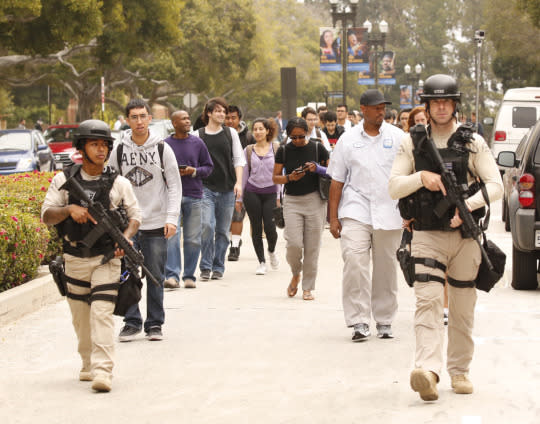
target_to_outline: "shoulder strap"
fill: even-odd
[[[321,132],[320,132],[319,128],[316,128],[316,132],[317,138],[322,140]]]
[[[253,144],[248,144],[250,145],[246,146],[247,161],[248,167],[248,176],[251,172],[251,158],[253,150]]]
[[[161,140],[158,144],[158,153],[160,161],[160,165],[163,179],[166,185],[167,182],[165,174],[164,163],[163,158],[164,146],[164,142],[162,141]]]
[[[316,154],[316,161],[318,165],[319,163],[319,157],[318,148],[319,142],[315,142]]]
[[[117,163],[119,171],[118,171],[120,175],[122,175],[121,158],[122,158],[123,150],[123,144],[121,141],[117,148]]]
[[[223,128],[226,136],[230,144],[231,152],[231,159],[235,158],[234,157],[233,150],[233,143],[231,131],[229,127],[224,125],[223,124]]]
[[[276,153],[280,146],[280,143],[277,141],[273,141],[272,143],[272,147],[274,155],[274,157]]]
[[[199,136],[202,140],[205,134],[205,127],[202,127],[198,129]]]

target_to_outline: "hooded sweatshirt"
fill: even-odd
[[[131,138],[131,129],[123,133],[121,142],[123,146],[122,157],[119,164],[117,160],[117,152],[118,146],[114,147],[109,160],[109,164],[131,182],[135,194],[142,210],[142,222],[138,230],[152,230],[164,227],[165,224],[177,225],[180,212],[180,207],[182,195],[182,188],[176,158],[172,149],[168,144],[164,142],[163,162],[165,181],[162,172],[158,149],[158,144],[161,140],[159,136],[150,130],[148,138],[144,144],[139,147]]]

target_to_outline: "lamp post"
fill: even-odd
[[[414,82],[417,82],[417,87],[419,87],[420,77],[420,75],[422,71],[422,67],[420,64],[416,64],[414,69],[415,71],[416,77],[414,77],[411,73],[411,67],[408,63],[404,67],[404,71],[407,77],[407,82],[411,81],[412,89],[412,98],[411,103],[414,108],[415,100],[415,89]]]
[[[348,60],[347,39],[347,24],[349,20],[354,27],[357,7],[359,0],[329,0],[331,7],[331,12],[334,28],[336,25],[337,21],[341,21],[342,32],[341,41],[342,74],[343,102],[345,105],[347,102],[347,64]]]
[[[380,21],[379,26],[379,32],[372,33],[373,26],[369,20],[366,20],[363,25],[366,29],[368,34],[368,43],[375,53],[374,58],[375,87],[378,88],[378,48],[382,46],[382,51],[384,51],[386,39],[386,35],[389,28],[388,23],[384,20]]]
[[[483,42],[485,38],[485,30],[476,30],[475,33],[475,40],[477,48],[475,60],[476,62],[475,72],[476,76],[476,97],[475,104],[476,124],[475,122],[476,132],[478,129],[478,124],[480,121],[479,108],[480,86],[480,75],[481,55],[481,51]]]

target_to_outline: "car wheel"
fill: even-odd
[[[537,277],[537,273],[536,252],[524,252],[517,250],[514,245],[512,248],[512,287],[517,290],[536,290],[538,286]]]

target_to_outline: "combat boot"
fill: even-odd
[[[473,387],[472,383],[469,379],[467,374],[460,374],[458,375],[451,376],[451,384],[453,391],[457,394],[469,394],[473,393]]]
[[[436,374],[430,371],[425,370],[420,368],[416,368],[411,372],[410,379],[410,383],[411,387],[414,391],[418,392],[422,400],[427,401],[433,401],[438,399],[438,393],[437,386],[438,378]]]

